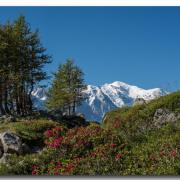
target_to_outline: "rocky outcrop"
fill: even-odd
[[[12,154],[23,155],[21,154],[31,153],[31,151],[29,147],[24,143],[22,143],[22,141],[20,137],[13,133],[9,131],[1,133],[0,134],[0,163],[6,163],[8,159],[8,157]]]
[[[161,109],[157,109],[155,112],[153,119],[153,123],[155,127],[160,128],[167,123],[171,123],[176,124],[178,119],[180,118],[180,114],[178,113],[179,114],[169,111],[171,110],[165,109],[159,108]]]
[[[19,137],[11,132],[3,132],[5,133],[1,133],[0,136],[0,147],[3,151],[5,153],[10,153],[10,154],[14,153],[18,154],[22,154],[22,142],[20,138],[21,137]]]
[[[146,100],[142,98],[136,98],[133,104],[134,105],[139,105],[146,104]]]
[[[2,115],[4,116],[0,116],[0,121],[3,122],[8,122],[6,123],[11,122],[15,122],[16,120],[16,118],[14,116],[10,115]]]

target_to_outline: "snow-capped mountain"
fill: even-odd
[[[116,108],[125,106],[129,106],[133,104],[136,98],[142,98],[146,100],[151,100],[157,97],[167,94],[163,89],[157,88],[147,90],[140,88],[136,86],[131,85],[121,82],[117,81],[110,84],[105,84],[101,86],[96,86],[88,85],[86,90],[84,92],[87,97],[80,107],[78,107],[77,111],[82,113],[86,115],[86,119],[91,120],[101,121],[101,120],[105,113],[111,110]],[[45,90],[41,88],[36,88],[32,93],[33,98],[35,102],[35,106],[39,108],[43,108],[43,104],[46,99],[45,92]]]
[[[34,89],[32,93],[30,94],[32,94],[32,98],[34,105],[37,109],[44,109],[44,103],[46,100],[47,99],[46,94],[46,89],[44,88],[39,87],[35,89]]]

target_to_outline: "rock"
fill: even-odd
[[[23,154],[27,154],[31,153],[31,149],[30,148],[27,144],[23,143],[22,146],[22,152]]]
[[[9,116],[7,119],[8,122],[15,122],[16,120],[17,119],[13,116]]]
[[[63,115],[64,116],[68,116],[68,113],[67,112],[63,112],[62,116]]]
[[[33,146],[31,151],[33,152],[31,153],[37,153],[41,152],[43,148],[39,146]]]
[[[4,153],[0,160],[0,163],[7,163],[8,160],[11,154],[7,153]]]
[[[4,122],[4,120],[8,117],[6,115],[2,115],[1,117],[0,115],[0,121],[3,122]]]
[[[173,112],[171,112],[167,109],[164,109],[160,108],[159,110],[158,108],[154,114],[153,120],[155,127],[160,128],[165,124],[170,122],[175,124],[177,121],[179,115],[177,115]]]
[[[6,119],[8,117],[6,115],[2,115],[1,117],[0,115],[0,119]]]
[[[145,99],[141,98],[136,98],[133,105],[141,105],[146,104],[146,103]]]
[[[82,113],[77,113],[76,116],[80,117],[85,119],[85,115]]]
[[[11,115],[4,115],[0,117],[0,121],[7,122],[7,123],[10,122],[15,122],[16,120],[17,119],[13,116]]]
[[[18,154],[22,154],[22,142],[20,138],[21,137],[19,137],[16,135],[10,132],[3,132],[5,133],[1,133],[0,136],[0,147],[3,149],[4,153],[10,153],[10,154],[14,153]]]

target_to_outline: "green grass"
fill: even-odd
[[[180,126],[165,125],[162,129],[149,132],[146,136],[146,140],[142,143],[138,143],[132,147],[130,155],[125,158],[124,162],[125,166],[123,167],[125,168],[123,172],[124,175],[176,175],[180,174],[180,150],[178,145],[180,145]],[[177,155],[172,155],[173,151],[175,151]]]
[[[152,129],[153,128],[152,123],[153,117],[156,110],[160,108],[164,108],[168,109],[172,112],[178,113],[180,108],[180,91],[173,93],[159,98],[152,101],[145,105],[138,105],[131,107],[125,107],[106,113],[103,120],[102,127],[106,129],[114,129],[114,131],[118,132],[123,136],[125,136],[132,139],[133,140],[147,131]]]
[[[24,140],[26,141],[27,139],[28,141],[33,140],[42,139],[43,135],[44,132],[48,129],[50,129],[54,127],[61,126],[61,124],[50,120],[43,119],[39,119],[39,120],[24,121],[20,121],[8,123],[4,123],[0,124],[0,132],[9,131],[10,131],[18,135]]]
[[[58,148],[54,149],[48,146],[41,153],[27,154],[22,156],[12,155],[8,161],[8,166],[4,164],[0,164],[0,175],[30,175],[32,171],[32,166],[36,164],[39,175],[53,175],[57,173],[56,164],[59,162],[64,162],[64,169],[62,168],[58,169],[58,174],[75,175],[109,175],[113,176],[140,175],[180,175],[180,123],[171,123],[165,124],[159,129],[153,127],[153,117],[156,109],[163,108],[169,109],[169,111],[176,113],[180,113],[180,92],[176,92],[160,98],[156,99],[145,105],[138,105],[131,107],[125,107],[107,113],[102,124],[90,123],[87,125],[78,120],[78,127],[74,128],[74,124],[70,123],[68,127],[62,135],[63,139],[60,146]],[[11,123],[4,123],[0,125],[0,132],[4,131],[8,129],[14,132],[27,141],[37,141],[38,139],[45,140],[44,133],[47,129],[51,129],[58,126],[62,127],[62,124],[44,119],[28,121],[22,121]],[[70,170],[65,167],[70,164],[74,167]],[[49,136],[50,141],[54,139]],[[73,123],[77,121],[74,119]]]

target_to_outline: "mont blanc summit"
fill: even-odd
[[[107,83],[101,86],[98,86],[88,85],[86,90],[84,90],[84,93],[87,98],[77,110],[79,112],[83,113],[86,117],[88,120],[92,120],[101,121],[101,120],[105,113],[113,109],[120,107],[127,106],[131,106],[137,98],[142,98],[147,101],[150,100],[154,99],[160,96],[167,94],[168,93],[159,88],[150,89],[146,90],[133,85],[130,85],[126,83],[118,81],[115,81],[115,82],[108,84]],[[41,88],[36,88],[32,93],[35,105],[38,108],[43,108],[44,101],[46,100],[45,89]]]

